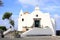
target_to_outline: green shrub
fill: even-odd
[[[0,30],[6,31],[7,30],[5,26],[0,26]]]

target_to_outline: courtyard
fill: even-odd
[[[0,38],[0,40],[60,40],[60,36],[29,36],[31,37],[27,37],[19,38]]]

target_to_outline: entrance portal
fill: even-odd
[[[36,20],[34,21],[35,23],[35,27],[39,27],[40,23],[40,20]]]

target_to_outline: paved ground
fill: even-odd
[[[53,37],[51,36],[33,36],[35,37],[30,37],[18,38],[0,38],[0,40],[60,40],[60,36]]]

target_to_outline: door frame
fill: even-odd
[[[38,20],[39,21],[39,25],[40,24],[41,18],[33,18],[34,22],[34,28],[35,26],[35,21]],[[40,27],[40,25],[38,26]]]

